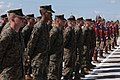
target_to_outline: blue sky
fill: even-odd
[[[120,0],[0,0],[0,14],[2,14],[6,13],[7,10],[12,9],[21,8],[23,9],[23,13],[26,14],[33,13],[36,15],[34,16],[39,16],[39,6],[42,5],[46,5],[51,4],[53,9],[56,13],[53,16],[57,14],[64,14],[67,19],[70,15],[76,15],[74,16],[79,17],[83,16],[85,18],[92,18],[94,19],[96,15],[100,15],[104,17],[108,20],[114,20],[119,19],[120,21]]]

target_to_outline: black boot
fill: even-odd
[[[105,58],[103,55],[103,50],[100,50],[99,57],[101,58]]]

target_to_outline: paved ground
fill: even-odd
[[[120,80],[120,46],[118,47],[115,48],[117,49],[115,49],[111,52],[109,53],[111,54],[106,54],[105,56],[107,57],[104,59],[98,59],[102,61],[103,62],[95,64],[97,67],[93,69],[89,75],[85,75],[85,78],[82,78],[82,80]],[[118,40],[118,44],[120,45],[120,38]]]

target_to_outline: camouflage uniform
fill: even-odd
[[[28,41],[29,41],[33,28],[33,26],[26,25],[22,30],[22,34],[24,39],[25,48],[25,52],[26,50]],[[31,62],[32,61],[27,58],[30,57],[26,54],[24,54],[24,61],[25,65],[24,63],[25,69],[25,74],[32,74]]]
[[[49,65],[48,80],[61,80],[62,74],[62,69],[63,55],[64,48],[63,47],[63,30],[59,27],[53,27],[50,32],[50,47],[49,52],[50,58]]]
[[[30,38],[33,28],[32,26],[27,25],[22,29],[22,33],[24,38],[25,47],[27,47],[27,44]]]
[[[0,24],[0,34],[3,28],[7,22],[7,14],[4,14],[0,16],[1,19]]]
[[[32,61],[33,74],[35,78],[35,80],[46,80],[47,77],[46,72],[46,67],[48,63],[47,60],[48,62],[47,58],[48,60],[48,56],[47,52],[48,48],[49,34],[48,28],[47,24],[43,23],[39,21],[40,22],[37,22],[34,26],[31,36],[29,43],[28,41],[27,49],[27,53],[30,57],[30,58]]]
[[[1,33],[0,38],[0,56],[1,54],[0,59],[0,65],[1,63],[0,70],[0,74],[1,72],[0,77],[1,77],[0,79],[5,80],[23,80],[23,60],[24,44],[23,39],[20,33],[15,31],[11,28],[10,27],[8,28]]]
[[[117,40],[119,36],[119,25],[117,23],[116,28],[116,30]]]
[[[108,44],[110,37],[109,38],[109,34],[110,36],[109,29],[106,25],[105,30],[105,40],[106,38],[105,45],[105,53],[108,53],[109,43]]]
[[[100,40],[101,38],[100,47],[100,54],[99,52],[100,55],[99,56],[104,58],[103,54],[103,50],[105,47],[106,38],[105,37],[105,27],[101,25],[100,28]]]
[[[63,74],[64,78],[66,78],[71,80],[72,78],[72,74],[75,66],[76,54],[76,47],[75,43],[76,45],[75,38],[75,32],[74,28],[70,27],[66,27],[65,31],[64,32],[64,57],[63,55],[64,63],[65,63],[64,66]]]
[[[9,28],[10,24],[10,22],[7,22],[9,23],[5,23],[7,24],[3,27],[1,32],[8,28]]]
[[[75,77],[77,79],[81,78],[80,77],[79,70],[82,68],[83,64],[83,33],[81,28],[80,27],[76,27],[75,30],[76,41],[77,55],[76,66],[75,70],[76,68],[75,73],[76,74]]]
[[[96,45],[96,35],[93,27],[88,28],[90,29],[91,42],[90,40],[91,43],[90,44],[90,64],[92,61],[92,59]]]
[[[119,46],[117,45],[117,41],[119,34],[119,27],[115,22],[115,34],[114,32],[115,38],[114,40],[115,46]]]
[[[0,34],[4,26],[0,24]]]
[[[115,29],[113,25],[111,27],[111,35],[112,33],[111,38],[111,43],[113,50],[115,47],[115,41],[114,43],[115,39]]]
[[[90,62],[90,55],[91,57],[90,52],[90,46],[91,42],[89,41],[91,41],[90,30],[89,28],[84,27],[83,30],[83,38],[84,42],[83,40],[83,46],[84,50],[83,53],[85,57],[84,56],[85,62],[84,63],[87,68],[89,68]]]
[[[101,39],[100,38],[100,31],[99,30],[100,28],[98,24],[96,24],[95,27],[94,26],[96,41],[95,39],[96,43],[95,45],[96,45],[93,56],[93,62],[99,62],[97,58],[98,56],[98,51],[99,53]]]
[[[113,27],[109,26],[108,27],[108,47],[110,51],[112,51],[111,48],[111,43],[112,31],[111,33],[112,29],[111,28]]]

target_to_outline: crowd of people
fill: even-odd
[[[101,58],[105,58],[104,54],[110,54],[110,51],[117,46],[117,41],[119,34],[119,20],[113,21],[106,21],[103,17],[99,16],[97,16],[95,20],[91,19],[85,19],[81,17],[76,18],[76,17],[72,15],[68,18],[66,19],[64,18],[64,14],[55,15],[55,19],[52,19],[52,14],[55,13],[52,9],[51,5],[47,5],[43,6],[40,6],[39,10],[41,15],[35,19],[34,14],[23,15],[22,9],[15,9],[7,11],[7,14],[5,14],[1,15],[0,24],[0,80],[54,80],[81,80],[81,77],[83,77],[87,74],[89,74],[91,69],[97,66],[92,64],[93,63],[100,63],[100,62],[97,57]]]

